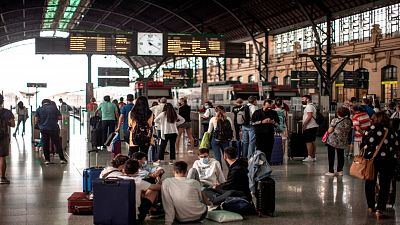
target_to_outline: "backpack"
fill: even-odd
[[[279,120],[279,123],[276,128],[277,132],[282,132],[284,131],[286,127],[285,116],[285,110],[283,109],[275,109],[276,113],[277,112]]]
[[[314,107],[316,110],[316,116],[315,118],[313,117],[317,124],[320,126],[324,123],[325,119],[324,117],[318,108],[314,106]]]
[[[143,122],[138,122],[133,130],[132,139],[133,144],[136,145],[143,147],[148,147],[150,144],[151,136],[151,132],[147,122],[146,120],[143,124]]]
[[[0,109],[0,140],[1,140],[6,137],[8,137],[9,133],[9,131],[8,122],[4,115],[6,111],[5,109]]]
[[[214,138],[219,142],[226,142],[230,141],[233,137],[233,131],[231,127],[231,124],[228,119],[223,119],[225,120],[218,120],[217,122],[217,126],[214,131]]]
[[[248,105],[245,105],[241,107],[237,113],[237,124],[240,125],[249,125],[250,123],[250,109]]]
[[[223,203],[221,204],[221,208],[224,210],[236,213],[243,215],[250,215],[255,213],[255,208],[253,204],[245,199],[241,197],[227,197]]]

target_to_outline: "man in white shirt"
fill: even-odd
[[[303,121],[302,119],[303,125],[302,124],[303,132],[303,140],[305,141],[307,148],[308,153],[308,157],[302,161],[305,162],[315,162],[316,160],[315,154],[316,152],[316,147],[315,143],[317,131],[319,126],[316,121],[316,108],[312,102],[312,99],[310,95],[304,95],[302,98],[302,104],[306,106],[303,113]]]
[[[251,123],[251,119],[254,112],[258,109],[257,104],[257,99],[255,96],[251,96],[247,99],[249,103],[245,106],[243,107],[248,107],[249,109],[249,113],[248,117],[246,112],[245,115],[245,122],[242,126],[242,131],[243,153],[242,157],[246,158],[250,158],[250,156],[254,153],[255,149],[256,138],[255,133],[254,127]]]
[[[197,160],[193,163],[193,167],[189,170],[188,174],[188,178],[195,179],[201,182],[204,187],[212,187],[220,184],[225,182],[226,180],[223,173],[221,168],[221,164],[215,159],[209,157],[209,149],[205,148],[200,148],[198,154],[199,160]]]
[[[191,222],[199,222],[205,218],[208,210],[206,205],[202,202],[209,202],[205,195],[201,191],[201,183],[195,180],[186,178],[187,174],[187,163],[182,161],[174,162],[174,177],[165,179],[162,186],[162,200],[165,213],[165,224],[168,225],[172,224],[175,220],[186,223]]]
[[[119,176],[119,178],[126,179],[133,179],[135,182],[136,190],[136,219],[139,221],[143,221],[147,215],[149,211],[158,196],[158,192],[162,189],[160,184],[150,184],[149,182],[142,180],[139,176],[139,162],[130,158],[125,164],[123,171],[125,175],[123,176]]]

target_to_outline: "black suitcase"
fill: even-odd
[[[297,133],[291,133],[289,137],[289,141],[288,156],[291,160],[292,159],[295,157],[300,157],[304,158],[308,156],[307,148],[306,144],[303,139],[302,135]]]
[[[275,211],[275,181],[271,178],[268,177],[263,180],[258,182],[257,184],[256,197],[256,208],[257,212],[260,216],[264,215],[273,216],[273,215]]]
[[[93,223],[96,225],[132,225],[136,224],[136,213],[135,184],[134,180],[110,179],[97,179],[93,181],[93,197],[94,201],[93,206]]]
[[[102,129],[100,128],[93,128],[91,131],[91,141],[92,147],[99,147],[103,146],[104,143],[102,139]]]

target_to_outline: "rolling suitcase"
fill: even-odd
[[[68,199],[68,213],[71,213],[77,215],[91,215],[93,212],[93,200],[88,196],[91,195],[83,192],[74,192]]]
[[[258,182],[257,184],[256,197],[256,208],[259,215],[260,216],[264,215],[273,216],[273,215],[275,211],[275,181],[271,178],[268,177],[263,180]]]
[[[307,147],[302,135],[302,122],[298,122],[297,125],[297,132],[294,132],[290,134],[289,139],[289,143],[288,156],[291,160],[292,159],[295,157],[299,157],[306,158],[308,155]]]
[[[83,172],[83,192],[88,193],[90,193],[92,190],[92,183],[94,179],[99,178],[101,171],[105,168],[103,167],[98,167],[98,150],[92,150],[88,152],[89,156],[89,168],[84,169]],[[96,166],[94,167],[90,167],[90,153],[92,152],[96,152]]]
[[[135,198],[136,194],[135,188],[135,184],[134,180],[110,179],[97,179],[93,181],[93,194],[94,202],[93,219],[93,223],[97,225],[131,225],[136,224],[136,202]]]
[[[272,165],[281,165],[283,162],[283,149],[282,140],[282,136],[279,135],[275,135],[273,148],[272,151],[270,163]]]

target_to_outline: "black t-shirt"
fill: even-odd
[[[183,117],[185,120],[185,122],[191,122],[190,116],[191,112],[191,110],[190,106],[186,105],[184,105],[180,107],[179,110],[179,115]]]
[[[275,131],[275,125],[269,123],[263,124],[259,122],[261,121],[268,118],[275,121],[277,123],[279,123],[279,119],[278,115],[276,111],[272,109],[269,109],[265,111],[262,108],[257,110],[253,113],[252,118],[251,120],[254,126],[256,132],[270,133],[274,133]]]

